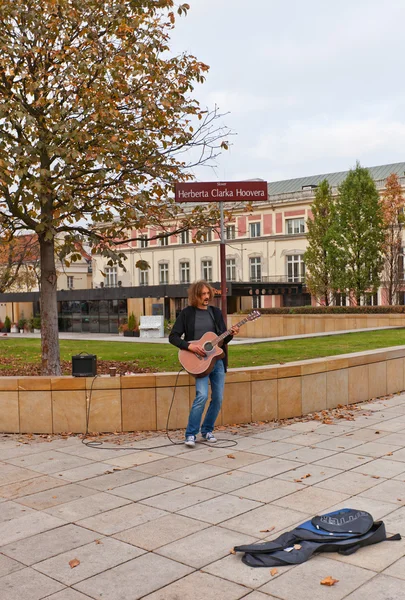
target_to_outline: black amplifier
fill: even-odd
[[[97,375],[97,356],[95,355],[84,353],[80,353],[80,354],[72,356],[72,376],[77,377],[93,377]]]

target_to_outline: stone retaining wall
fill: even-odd
[[[276,337],[331,332],[336,331],[383,327],[405,327],[405,314],[394,314],[303,314],[289,315],[285,314],[264,315],[255,321],[249,322],[241,328],[239,337],[259,338]],[[228,316],[228,327],[240,321],[243,315],[233,314]]]
[[[91,396],[89,431],[110,432],[165,429],[177,374],[166,373],[115,377],[104,376],[95,378],[51,377],[0,377],[0,431],[10,433],[41,433],[86,432],[86,399]],[[230,369],[227,375],[224,402],[217,424],[228,424],[289,418],[345,404],[358,402],[405,390],[405,346],[391,348],[265,367],[254,367],[242,369]],[[183,372],[179,377],[169,425],[171,429],[185,427],[194,394],[194,379]]]

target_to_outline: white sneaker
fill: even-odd
[[[192,435],[186,437],[185,442],[184,442],[186,446],[191,448],[195,447],[196,440],[196,436]]]
[[[217,438],[210,432],[207,433],[202,435],[204,441],[208,442],[213,443],[217,442]]]

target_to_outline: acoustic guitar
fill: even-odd
[[[188,342],[191,344],[197,344],[203,346],[206,356],[200,356],[188,350],[180,349],[178,355],[179,360],[184,369],[191,375],[197,378],[203,377],[209,374],[213,369],[217,360],[223,358],[224,354],[222,347],[223,341],[227,336],[231,334],[232,327],[219,336],[212,332],[208,332],[202,336],[200,340]],[[235,325],[239,327],[250,321],[254,321],[262,315],[259,311],[253,311],[248,315]]]

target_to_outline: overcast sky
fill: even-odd
[[[195,88],[195,96],[203,106],[213,107],[216,103],[222,112],[229,112],[223,122],[237,134],[232,140],[233,146],[219,158],[216,170],[199,170],[196,174],[199,180],[236,180],[259,177],[268,181],[347,170],[359,159],[363,167],[405,161],[405,0],[196,0],[187,0],[191,8],[187,17],[179,18],[171,40],[174,52],[186,51],[211,66],[206,83]]]

